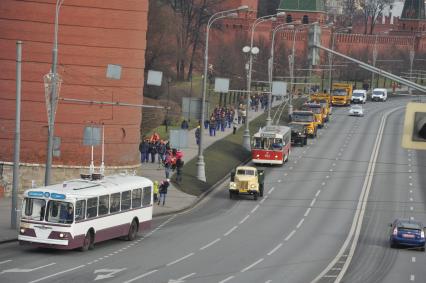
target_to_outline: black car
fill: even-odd
[[[294,144],[299,144],[303,147],[305,145],[307,145],[307,134],[305,126],[302,124],[301,124],[293,122],[288,124],[288,125],[291,129],[291,143]]]

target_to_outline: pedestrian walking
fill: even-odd
[[[162,140],[161,140],[157,142],[157,146],[158,162],[158,169],[160,169],[164,161],[164,157],[166,152],[166,146],[164,141]]]
[[[170,184],[170,179],[163,180],[159,187],[159,192],[160,196],[158,202],[158,204],[159,206],[162,200],[163,207],[165,204],[166,197],[168,189],[168,188]]]
[[[157,203],[158,201],[159,185],[159,183],[156,179],[153,183],[153,192],[154,202]]]
[[[176,161],[176,183],[178,183],[179,184],[182,180],[182,171],[184,163],[185,162],[181,159],[183,158],[178,158]]]
[[[149,144],[147,139],[144,140],[144,141],[140,143],[139,148],[139,150],[141,154],[141,163],[143,163],[148,162],[149,158],[148,154],[149,148]]]
[[[238,125],[238,119],[236,116],[233,121],[233,133],[235,136],[236,132]]]
[[[195,131],[195,134],[196,144],[199,145],[201,136],[201,131],[200,126],[198,126]]]
[[[150,142],[149,147],[149,152],[151,156],[151,162],[154,163],[155,163],[155,159],[157,152],[157,150],[156,145],[157,141]]]
[[[188,122],[184,119],[181,124],[181,129],[185,130],[189,128],[189,126]]]
[[[167,151],[165,157],[164,161],[165,175],[166,179],[168,179],[172,170],[172,168],[171,151]]]
[[[209,127],[210,136],[216,136],[216,121],[213,115],[210,120]]]

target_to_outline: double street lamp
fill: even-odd
[[[202,94],[201,113],[200,138],[198,148],[197,173],[197,179],[201,181],[206,181],[205,170],[205,164],[203,155],[203,151],[204,129],[203,124],[205,117],[205,106],[206,94],[207,82],[208,60],[208,52],[209,36],[209,32],[211,27],[214,22],[220,19],[238,16],[236,12],[248,10],[248,6],[244,5],[237,8],[218,12],[212,15],[209,19],[206,28],[206,39],[204,57],[204,64],[203,87]]]
[[[243,136],[243,147],[250,151],[250,140],[249,119],[249,114],[248,116],[250,106],[251,84],[253,57],[258,49],[257,50],[253,48],[254,40],[254,33],[257,26],[261,23],[270,20],[275,21],[277,16],[285,15],[284,11],[276,14],[263,16],[264,17],[257,18],[251,26],[251,37],[250,46],[243,47],[243,52],[246,51],[249,55],[248,69],[247,86],[246,110],[245,128]]]
[[[273,75],[274,57],[275,43],[275,39],[276,33],[280,30],[287,28],[294,28],[294,24],[297,22],[293,22],[291,23],[287,23],[281,24],[275,27],[272,32],[272,40],[271,44],[270,57],[268,67],[269,90],[268,101],[268,116],[266,120],[266,124],[267,126],[271,125],[272,119],[271,120],[272,96],[272,85]]]

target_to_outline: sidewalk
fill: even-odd
[[[153,217],[170,214],[187,209],[195,205],[201,198],[187,194],[175,188],[172,181],[168,189],[165,206],[154,204]],[[18,232],[10,228],[11,198],[0,198],[0,243],[17,240],[17,236]],[[146,177],[154,181],[155,180],[161,181],[165,179],[165,172],[163,167],[159,168],[158,161],[154,163],[147,163],[141,164],[142,168],[142,176]],[[198,153],[198,146],[196,145],[195,134],[195,129],[188,131],[188,148],[181,149],[184,154],[183,159],[185,163],[189,162],[192,159],[197,157]],[[207,148],[215,142],[231,134],[232,134],[232,127],[230,128],[226,128],[224,132],[216,131],[216,136],[210,137],[208,130],[205,130],[203,138],[204,148]],[[257,112],[249,111],[248,116],[249,122],[264,113],[263,109]],[[282,102],[280,101],[274,101],[273,107]],[[21,203],[19,199],[18,203],[19,207]],[[240,127],[244,125],[239,125]]]

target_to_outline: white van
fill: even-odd
[[[375,88],[373,91],[372,95],[371,97],[372,101],[386,101],[387,99],[387,89],[381,88]]]
[[[351,102],[354,103],[360,103],[365,104],[367,100],[367,91],[362,89],[358,89],[354,90],[352,95]]]

